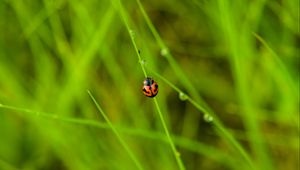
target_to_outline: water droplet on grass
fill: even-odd
[[[136,34],[134,30],[130,29],[129,32],[131,37],[134,38],[135,38]]]
[[[146,63],[146,60],[143,59],[139,62],[143,65],[147,64]]]
[[[203,118],[204,120],[204,121],[208,122],[212,122],[213,121],[213,117],[212,116],[208,114],[204,114]]]
[[[181,92],[179,94],[179,99],[183,101],[187,100],[188,98],[188,97],[185,93]]]
[[[160,52],[161,55],[165,57],[168,53],[169,53],[167,48],[162,48]]]

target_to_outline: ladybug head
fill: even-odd
[[[144,86],[151,86],[154,82],[154,80],[152,78],[148,77],[144,80]]]

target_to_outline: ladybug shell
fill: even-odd
[[[156,96],[158,92],[158,85],[154,80],[150,78],[146,78],[144,81],[143,86],[143,92],[145,96],[150,97],[151,97],[151,98]]]

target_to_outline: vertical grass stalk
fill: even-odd
[[[164,119],[163,115],[159,106],[156,98],[154,98],[154,102],[158,113],[162,124],[167,137],[173,153],[180,170],[185,170],[185,168],[180,156],[179,152],[177,150],[169,132]],[[132,32],[133,31],[130,27],[130,25],[128,17],[126,12],[125,12],[121,3],[120,0],[116,0],[118,1],[118,8],[120,12],[120,14],[123,20],[127,30],[129,34],[133,45],[135,50],[138,57],[139,62],[141,66],[144,76],[147,77],[147,73],[144,66],[143,61],[141,57],[135,41],[135,38]]]
[[[180,170],[184,170],[185,168],[180,156],[180,154],[177,150],[172,139],[170,134],[167,128],[167,126],[165,122],[164,118],[159,106],[156,98],[154,98],[154,102],[160,118],[162,124],[168,140],[170,144],[171,148],[173,152],[177,163],[180,169]]]

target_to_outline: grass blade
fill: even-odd
[[[110,127],[115,134],[119,141],[126,151],[135,164],[138,169],[143,170],[144,168],[143,169],[140,163],[136,157],[130,149],[126,143],[117,130],[112,124],[111,122],[102,109],[89,90],[87,91],[91,99],[92,99],[98,110]]]

